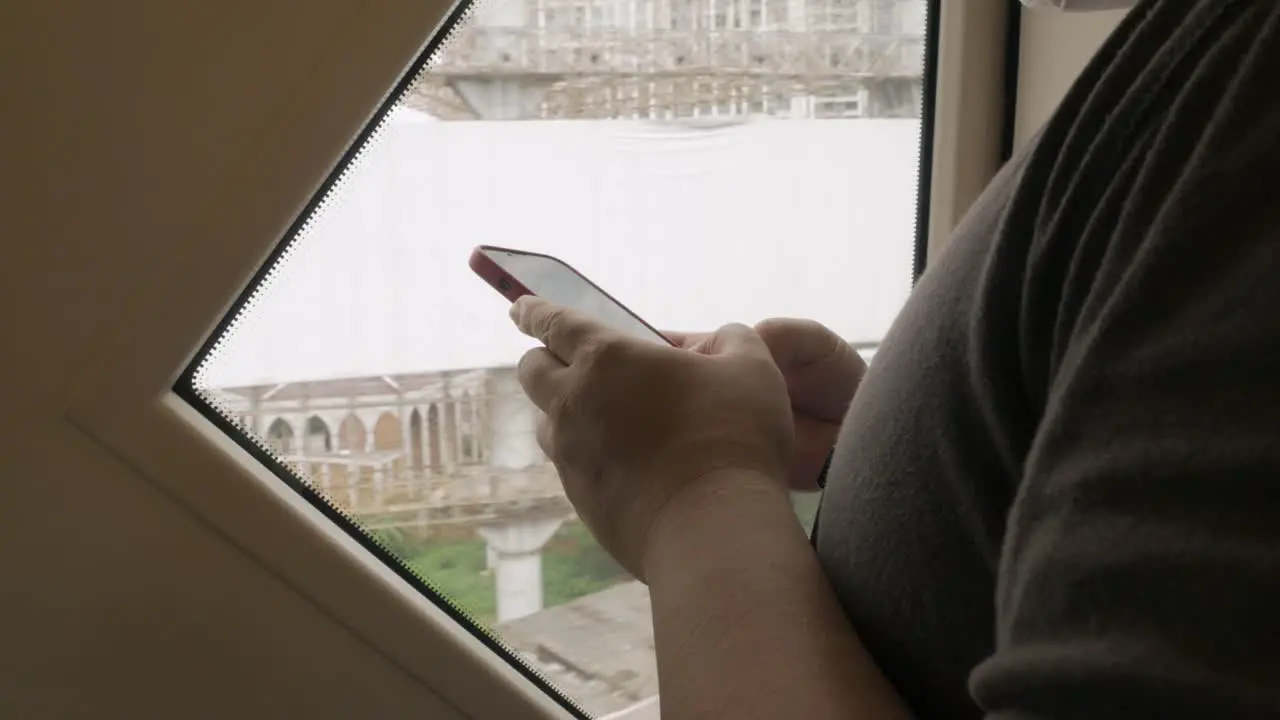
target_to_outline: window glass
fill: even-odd
[[[514,363],[532,344],[510,325],[503,299],[466,267],[472,246],[491,244],[550,253],[572,264],[657,327],[686,330],[785,316],[817,318],[848,338],[868,360],[911,288],[917,223],[925,46],[926,0],[487,0],[456,15],[408,76],[186,372],[176,389],[404,577],[577,715],[600,717],[653,707],[657,681],[647,592],[604,553],[577,519],[534,435],[536,416],[514,377]],[[810,524],[819,496],[796,495],[797,519]]]

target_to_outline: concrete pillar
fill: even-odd
[[[442,431],[441,448],[441,464],[446,472],[451,472],[457,464],[458,460],[457,450],[459,443],[459,430],[457,425],[456,404],[451,398],[441,403],[439,408]]]
[[[794,32],[802,32],[806,30],[807,6],[807,0],[786,0],[788,9],[787,20],[787,29]]]
[[[496,620],[499,624],[536,613],[543,608],[543,585],[541,559],[541,549],[561,525],[562,519],[515,519],[481,526],[477,530],[493,554],[497,615]]]
[[[255,397],[249,401],[250,419],[250,429],[255,436],[262,437],[265,431],[261,419],[261,401]]]
[[[373,480],[374,504],[377,507],[382,507],[385,502],[385,479],[387,474],[385,466],[375,466],[372,468]]]
[[[482,120],[521,120],[536,117],[541,103],[553,83],[546,81],[521,81],[490,79],[458,79],[451,80],[452,87]]]
[[[792,97],[790,102],[789,117],[796,118],[809,118],[812,114],[813,97],[806,95],[797,95]]]
[[[461,465],[466,464],[467,458],[463,450],[463,439],[468,431],[467,425],[463,420],[462,408],[467,399],[463,396],[452,404],[453,422],[456,431],[454,435],[455,445],[453,449],[455,464]]]
[[[807,31],[808,0],[784,0],[787,4],[787,30],[796,33],[801,33]],[[811,116],[811,96],[805,95],[792,95],[788,112],[789,117],[796,118],[806,118]]]
[[[400,405],[398,417],[401,429],[402,443],[401,448],[403,460],[403,466],[406,474],[413,469],[413,454],[411,424],[410,419],[413,408],[410,406]]]
[[[523,469],[545,462],[545,456],[538,445],[536,437],[537,409],[526,397],[513,371],[499,371],[492,374],[488,412],[483,414],[487,425],[485,434],[490,438],[489,466],[498,471]]]
[[[482,120],[518,120],[536,117],[539,106],[554,82],[546,79],[533,79],[512,80],[499,77],[460,78],[450,81],[454,89]],[[478,3],[472,15],[473,32],[480,33],[484,44],[489,51],[499,56],[505,54],[517,59],[527,51],[523,46],[520,32],[526,25],[526,2],[498,2]]]

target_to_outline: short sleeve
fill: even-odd
[[[1259,3],[1253,40],[1219,62],[1236,64],[1228,84],[1196,89],[1196,79],[1174,100],[1164,121],[1138,142],[1151,152],[1119,203],[1105,244],[1075,250],[1059,296],[1064,309],[1042,332],[1055,352],[1044,390],[1044,406],[1007,524],[998,573],[995,652],[970,677],[971,692],[988,717],[1006,719],[1280,717],[1280,99],[1280,39],[1275,8]]]

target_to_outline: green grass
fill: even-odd
[[[376,535],[390,550],[407,563],[410,567],[482,625],[492,626],[496,616],[494,578],[486,568],[485,543],[479,539],[424,539],[399,531],[378,531]],[[553,607],[599,591],[626,580],[628,576],[595,542],[580,521],[570,521],[563,525],[543,550],[542,563],[545,607]]]
[[[566,522],[548,544],[543,554],[544,604],[549,607],[565,603],[582,596],[595,593],[629,579],[629,575],[598,545],[580,521]]]
[[[485,544],[482,540],[453,541],[427,544],[414,555],[404,558],[413,570],[465,611],[479,623],[490,627],[494,622],[496,615],[496,603],[493,577],[485,568],[486,559]]]
[[[492,573],[486,570],[485,542],[478,538],[423,538],[398,530],[382,530],[375,533],[376,537],[415,571],[482,625],[491,626],[496,618],[495,582]],[[580,520],[565,522],[545,547],[542,556],[542,569],[545,607],[553,607],[608,588],[628,579],[628,575],[594,540]],[[811,525],[821,493],[792,493],[792,504],[801,523],[808,529]]]

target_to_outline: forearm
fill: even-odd
[[[909,717],[903,705],[860,644],[828,584],[779,482],[757,477],[725,477],[663,513],[651,534],[644,567],[652,598],[663,718],[669,720],[696,718],[779,718],[887,720]]]

